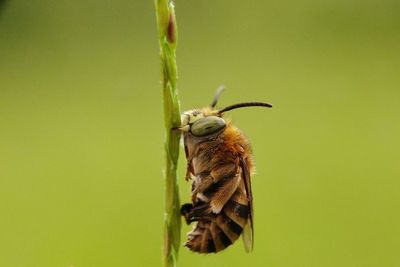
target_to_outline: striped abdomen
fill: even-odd
[[[241,180],[236,190],[229,200],[226,203],[218,214],[212,212],[205,216],[198,218],[198,221],[194,228],[188,235],[188,241],[184,244],[193,251],[201,253],[209,253],[218,252],[224,249],[233,243],[238,239],[249,220],[249,207],[247,202],[247,198],[243,180]],[[207,206],[207,202],[202,204]]]

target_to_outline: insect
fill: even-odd
[[[251,182],[251,174],[254,167],[251,148],[249,142],[239,129],[232,125],[230,121],[223,119],[223,114],[228,111],[243,107],[258,106],[270,108],[270,104],[259,102],[244,102],[228,106],[222,109],[215,108],[220,95],[223,89],[219,88],[210,106],[200,109],[195,109],[184,112],[181,116],[182,126],[176,129],[183,133],[184,144],[187,163],[186,180],[192,180],[191,191],[191,202],[181,206],[181,215],[185,218],[187,225],[196,222],[192,231],[188,233],[188,238],[185,244],[190,250],[200,253],[215,253],[225,249],[236,241],[242,235],[246,251],[250,252],[253,247],[253,206]]]

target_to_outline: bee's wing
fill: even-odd
[[[240,166],[242,169],[242,178],[243,178],[247,196],[248,200],[249,212],[249,217],[248,222],[243,230],[242,237],[244,244],[246,252],[251,252],[253,248],[254,243],[253,220],[253,211],[252,194],[251,181],[250,172],[248,167],[244,159],[242,157],[240,160]]]
[[[252,227],[249,222],[243,230],[242,237],[245,249],[246,252],[248,253],[252,252],[253,248],[254,240],[253,241],[253,236],[254,236]]]

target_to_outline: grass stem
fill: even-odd
[[[180,108],[176,84],[177,80],[176,49],[177,41],[177,29],[174,8],[174,4],[172,0],[155,0],[161,61],[164,111],[164,119],[166,135],[165,146],[165,201],[164,234],[163,267],[174,267],[177,263],[177,258],[180,245],[180,234],[181,226],[179,193],[177,179],[177,163],[179,155],[179,147],[180,133],[170,130],[180,125]]]

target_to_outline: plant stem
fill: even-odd
[[[177,76],[176,55],[177,31],[173,0],[155,0],[156,11],[158,27],[160,51],[162,71],[163,101],[164,105],[164,119],[166,135],[165,146],[165,206],[164,229],[164,239],[163,262],[163,267],[171,267],[176,266],[178,252],[180,245],[180,233],[181,225],[179,195],[177,180],[177,163],[179,155],[179,146],[180,134],[170,129],[180,126],[180,109],[177,89],[176,86]]]

